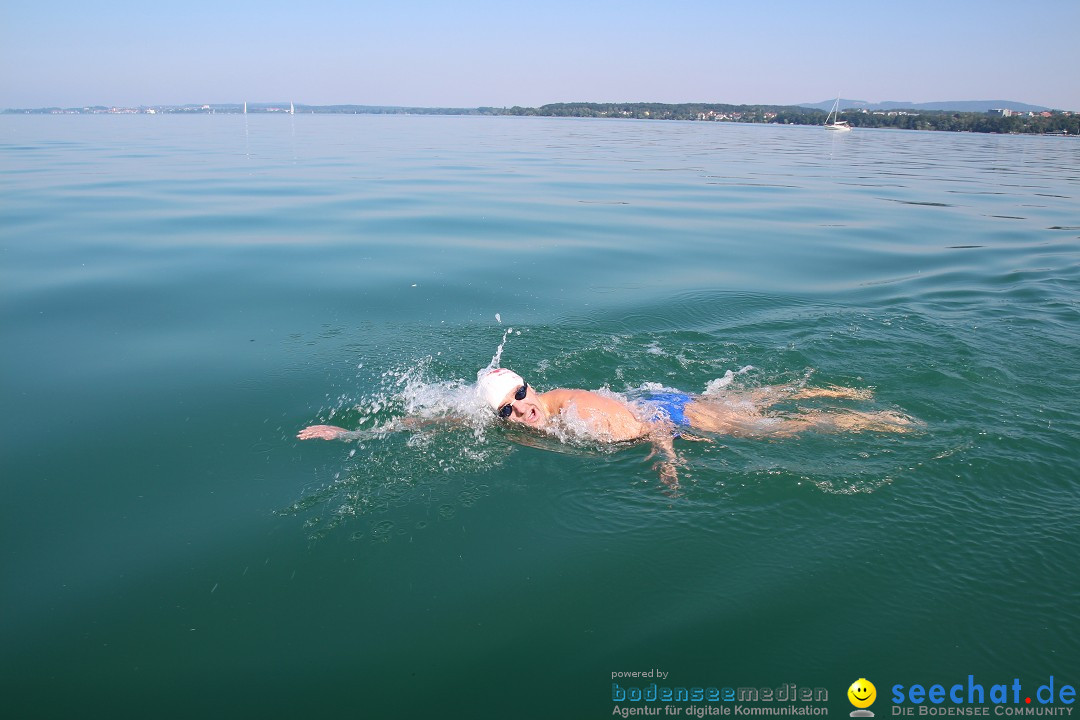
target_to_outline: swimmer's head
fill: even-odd
[[[477,391],[480,397],[494,410],[498,412],[505,397],[510,393],[516,391],[525,384],[523,378],[510,370],[499,368],[488,371],[481,371],[478,377],[477,386]]]

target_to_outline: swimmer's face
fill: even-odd
[[[851,703],[857,708],[866,708],[873,704],[876,697],[876,689],[874,685],[864,678],[860,678],[849,687],[848,696]]]
[[[499,405],[499,415],[509,421],[533,427],[542,427],[546,424],[547,418],[546,410],[539,400],[534,390],[525,383],[523,397],[520,388],[507,394]]]

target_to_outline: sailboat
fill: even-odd
[[[842,121],[838,119],[839,113],[839,106],[840,98],[838,94],[838,97],[827,117],[825,123],[826,130],[843,131],[851,131],[852,128],[847,121]]]

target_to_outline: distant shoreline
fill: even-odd
[[[819,126],[824,124],[827,113],[817,108],[801,106],[744,105],[697,103],[666,104],[662,103],[555,103],[534,108],[528,107],[427,108],[417,107],[346,105],[294,105],[290,103],[244,103],[238,104],[171,105],[129,107],[107,106],[88,106],[77,108],[6,109],[3,114],[37,115],[164,114],[340,114],[577,117],[778,124]],[[1039,134],[1080,136],[1080,113],[1052,110],[1039,111],[1027,110],[1018,111],[1003,107],[980,112],[891,108],[887,109],[851,109],[843,111],[840,117],[856,128],[879,128],[1007,134]]]

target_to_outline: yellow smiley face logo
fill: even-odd
[[[864,678],[860,678],[851,685],[848,690],[848,697],[853,706],[857,708],[866,708],[873,704],[876,698],[876,689],[874,685]]]

